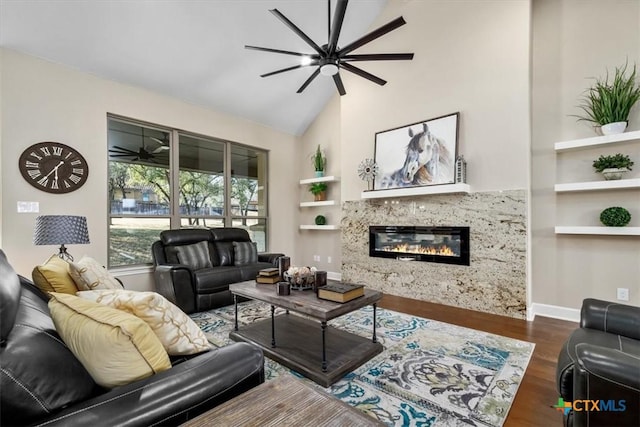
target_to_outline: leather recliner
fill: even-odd
[[[584,299],[581,311],[580,328],[574,331],[566,341],[558,357],[556,380],[559,393],[567,406],[564,412],[565,426],[613,426],[640,426],[640,307],[625,305],[594,299]]]
[[[4,253],[0,249],[0,426],[40,425],[53,426],[123,426],[178,425],[264,382],[264,359],[261,349],[245,343],[236,343],[196,355],[173,359],[170,369],[132,383],[112,389],[105,389],[97,385],[83,366],[60,338],[50,316],[46,296],[30,281],[14,272]]]
[[[244,265],[236,265],[233,242],[251,242],[248,232],[241,228],[213,228],[211,229],[187,229],[165,230],[160,233],[160,239],[152,244],[152,254],[155,267],[154,272],[157,292],[178,306],[186,313],[200,312],[232,304],[234,298],[229,290],[229,284],[255,279],[259,270],[277,266],[282,253],[258,253],[258,262]],[[180,263],[175,253],[175,247],[195,244],[206,241],[212,267],[195,270],[187,265]]]

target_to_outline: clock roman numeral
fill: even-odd
[[[72,173],[80,175],[83,175],[84,173],[84,169],[80,168],[73,168]]]
[[[46,147],[40,147],[40,149],[43,153],[46,156],[50,156],[51,154],[49,147],[44,146]]]
[[[39,164],[28,160],[25,162],[25,166],[29,168],[39,168]]]
[[[78,159],[74,159],[76,160],[71,161],[71,165],[76,166],[81,164],[82,162]]]
[[[65,159],[68,159],[71,155],[72,157],[72,154],[74,153],[70,152],[65,156]]]
[[[78,184],[80,182],[81,178],[80,176],[73,174],[68,178],[76,184]]]
[[[63,148],[58,146],[53,146],[52,148],[54,156],[62,156]]]
[[[37,154],[35,153],[37,152],[32,152],[29,154],[39,160],[42,160],[43,157],[42,157]]]
[[[65,188],[70,188],[71,186],[71,185],[67,180],[63,180],[63,185],[64,183]]]
[[[46,187],[49,180],[46,176],[42,178],[38,181],[38,185],[39,184],[43,186]]]
[[[58,186],[58,180],[53,180],[52,182],[51,189],[56,189],[60,188]]]
[[[39,169],[32,169],[28,171],[29,176],[33,179],[37,179],[40,175],[41,177],[41,173]]]

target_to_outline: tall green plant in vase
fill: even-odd
[[[582,103],[578,106],[585,114],[576,116],[579,121],[587,121],[599,125],[604,135],[622,133],[626,128],[631,110],[640,97],[640,88],[636,83],[636,68],[635,63],[628,74],[628,64],[616,68],[611,80],[608,70],[604,78],[597,78],[593,86],[586,90],[582,98]]]
[[[318,145],[316,150],[312,158],[315,171],[315,177],[323,177],[326,165],[326,158],[323,154],[321,150],[320,145]]]

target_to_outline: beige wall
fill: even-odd
[[[532,63],[532,231],[533,303],[578,309],[585,296],[615,301],[617,287],[630,288],[630,303],[640,305],[640,243],[637,237],[573,236],[554,235],[554,225],[598,225],[599,211],[610,206],[624,206],[632,213],[632,225],[640,226],[640,196],[637,190],[558,194],[553,191],[553,184],[600,179],[592,171],[591,162],[601,154],[628,153],[640,166],[640,142],[596,149],[582,150],[556,155],[552,145],[558,141],[597,136],[589,125],[569,116],[580,112],[576,107],[580,95],[592,82],[589,77],[602,76],[607,68],[611,71],[628,59],[631,64],[640,62],[640,1],[630,0],[533,0]],[[640,130],[640,109],[636,108],[632,114],[628,129]],[[629,177],[640,177],[637,166]]]
[[[107,257],[107,112],[238,142],[270,150],[269,193],[270,223],[270,250],[292,253],[297,230],[289,226],[296,221],[296,209],[291,204],[291,194],[298,194],[297,176],[281,172],[296,162],[296,138],[257,124],[137,88],[102,79],[45,61],[4,49],[1,53],[2,73],[0,82],[2,117],[1,145],[2,161],[2,247],[19,273],[30,277],[33,266],[47,258],[56,248],[34,246],[32,242],[34,219],[39,214],[16,214],[16,201],[40,201],[40,214],[74,214],[87,216],[91,245],[71,246],[69,251],[77,257],[86,254],[106,264]],[[88,161],[90,172],[87,183],[80,189],[69,194],[53,195],[35,189],[22,179],[18,170],[17,160],[23,150],[36,142],[53,140],[65,143],[79,150]],[[126,281],[136,288],[147,287],[135,285],[136,277],[127,276]],[[144,283],[149,283],[148,278],[140,278]]]

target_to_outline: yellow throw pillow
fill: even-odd
[[[132,314],[143,320],[149,325],[160,341],[169,355],[189,355],[209,350],[211,346],[203,332],[194,321],[176,306],[157,293],[153,292],[143,292],[124,290],[96,290],[92,291],[81,291],[77,293],[79,297],[112,307]]]
[[[84,255],[81,260],[77,262],[69,262],[69,273],[77,286],[78,290],[114,289],[123,289],[120,284],[102,265],[92,258]]]
[[[79,290],[69,273],[69,264],[64,260],[54,254],[43,264],[35,267],[32,272],[32,277],[33,281],[44,293],[55,292],[64,293],[74,295]]]
[[[52,292],[49,307],[56,329],[68,347],[89,373],[97,384],[109,388],[116,387],[148,377],[154,374],[172,368],[168,356],[162,345],[147,323],[128,313],[71,295]]]

